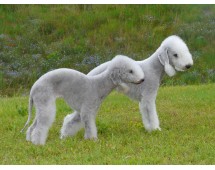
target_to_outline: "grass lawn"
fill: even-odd
[[[0,98],[0,140],[1,144],[0,149],[0,164],[145,164],[215,164],[215,90],[215,84],[208,84],[210,85],[190,86],[160,87],[157,99],[157,108],[159,115],[162,131],[149,133],[144,130],[138,108],[138,103],[121,94],[114,92],[106,98],[101,107],[97,116],[97,123],[99,140],[95,142],[83,139],[84,131],[80,131],[76,136],[62,140],[59,139],[59,133],[63,119],[71,110],[63,100],[57,100],[57,115],[56,120],[51,129],[45,146],[36,146],[25,141],[25,135],[19,132],[24,125],[27,119],[27,113],[28,97]]]

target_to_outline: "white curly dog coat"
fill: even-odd
[[[32,107],[35,106],[36,110],[36,115],[34,121],[27,131],[26,136],[26,140],[38,145],[44,145],[46,141],[49,129],[51,126],[55,118],[56,110],[55,101],[57,97],[63,97],[70,107],[76,110],[74,114],[66,116],[61,131],[61,138],[74,135],[80,128],[85,127],[85,139],[97,139],[97,130],[95,121],[96,113],[102,101],[115,87],[124,83],[133,83],[138,84],[144,81],[144,74],[140,66],[133,60],[125,56],[121,56],[119,55],[110,61],[110,64],[105,71],[98,75],[94,76],[88,76],[80,72],[70,69],[66,69],[64,68],[51,71],[42,76],[35,82],[30,91],[29,106],[29,116],[24,128],[27,126],[31,118]],[[126,86],[122,85],[126,91]]]
[[[183,40],[179,37],[175,35],[168,37],[163,41],[158,49],[150,57],[146,59],[141,61],[136,61],[141,67],[145,75],[145,82],[139,85],[135,85],[128,83],[127,86],[129,87],[125,94],[130,97],[134,99],[139,101],[139,107],[145,129],[149,132],[155,130],[161,130],[159,125],[159,121],[158,116],[156,111],[156,107],[155,103],[158,89],[164,73],[171,77],[171,76],[175,75],[176,71],[184,71],[190,68],[193,64],[192,55],[191,55],[187,46]],[[95,75],[99,74],[105,70],[112,63],[107,62],[102,64],[91,71],[87,75]],[[120,91],[121,87],[116,88]]]

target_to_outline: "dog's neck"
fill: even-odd
[[[163,77],[165,74],[164,66],[162,65],[158,58],[159,52],[159,48],[157,51],[148,58],[147,57],[146,62],[147,62],[151,63],[149,64],[151,68],[154,72],[158,79],[161,81]]]
[[[97,82],[93,84],[97,84],[95,86],[95,88],[97,91],[98,96],[101,100],[101,101],[115,88],[116,88],[117,85],[114,84],[110,77],[110,72],[107,70],[95,76],[91,76],[92,81],[96,81]]]

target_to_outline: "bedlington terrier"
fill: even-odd
[[[158,49],[150,57],[146,59],[141,61],[136,61],[141,67],[145,75],[145,82],[138,85],[133,85],[129,83],[127,85],[130,89],[123,93],[135,100],[139,101],[139,107],[145,129],[149,132],[155,130],[161,130],[155,104],[158,89],[165,72],[170,77],[175,75],[176,71],[184,71],[190,68],[193,64],[193,60],[188,48],[184,41],[180,37],[173,35],[168,37],[163,41]],[[87,75],[96,75],[104,71],[112,63],[107,62],[95,68]],[[121,87],[118,85],[117,90],[121,91]]]
[[[30,91],[29,106],[29,116],[24,128],[27,126],[31,118],[32,107],[35,106],[36,110],[36,115],[33,124],[28,129],[26,135],[26,140],[38,145],[44,145],[50,128],[55,118],[56,110],[55,101],[57,97],[63,97],[70,107],[74,109],[75,113],[66,117],[61,131],[61,138],[68,136],[74,135],[81,127],[85,127],[85,139],[97,139],[97,130],[95,122],[96,113],[103,99],[117,86],[124,83],[130,83],[139,84],[144,81],[144,74],[140,66],[133,60],[125,56],[118,55],[113,60],[112,58],[111,63],[103,73],[95,76],[88,76],[80,72],[70,69],[63,68],[51,71],[42,76],[35,82]],[[122,85],[126,89],[126,86]],[[68,124],[68,119],[70,120]]]

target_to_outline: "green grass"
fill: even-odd
[[[168,85],[185,85],[190,84],[215,83],[215,72],[214,68],[215,62],[214,52],[215,40],[215,24],[214,20],[215,12],[215,5],[174,5],[93,5],[86,9],[79,5],[0,5],[0,95],[8,95],[12,96],[19,89],[29,89],[35,81],[43,74],[50,70],[62,67],[66,67],[78,70],[85,73],[89,72],[91,69],[119,54],[127,55],[136,60],[141,60],[151,55],[159,46],[162,41],[168,36],[174,34],[179,35],[187,44],[193,56],[194,62],[194,67],[190,70],[188,74],[179,74],[173,79],[165,79],[164,83]]]
[[[160,87],[157,99],[157,108],[159,115],[162,131],[158,132],[147,133],[143,128],[137,102],[133,101],[121,94],[114,92],[106,98],[101,107],[97,116],[97,123],[99,140],[96,142],[83,139],[84,131],[80,131],[76,136],[62,140],[59,139],[59,133],[62,123],[63,117],[72,112],[70,108],[65,104],[63,100],[57,100],[57,115],[56,120],[51,129],[45,146],[37,146],[25,141],[25,135],[19,133],[27,119],[27,112],[28,98],[24,97],[0,98],[0,122],[1,126],[0,131],[0,139],[1,143],[0,152],[0,156],[1,164],[145,164],[215,164],[215,142],[215,107],[214,102],[215,90],[215,84],[196,86],[194,85],[190,86]]]

